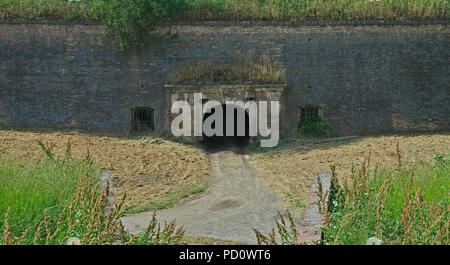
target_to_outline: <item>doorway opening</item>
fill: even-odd
[[[203,143],[208,150],[228,150],[234,147],[242,150],[248,145],[249,141],[249,117],[247,111],[235,105],[222,104],[223,116],[223,122],[222,126],[223,130],[223,136],[219,136],[215,135],[211,136],[208,136],[203,133]],[[240,113],[244,113],[244,121],[243,123],[245,126],[244,130],[244,134],[240,136],[238,134],[238,126],[240,127],[242,125],[239,121],[238,116]],[[232,136],[227,136],[226,132],[227,128],[227,121],[233,124],[234,131]],[[211,113],[205,113],[203,117],[203,122],[214,113],[215,109],[211,109]],[[227,107],[233,109],[233,115],[227,115]],[[215,120],[210,127],[216,128]]]

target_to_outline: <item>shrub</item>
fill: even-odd
[[[328,133],[327,132],[326,130],[330,128],[330,125],[329,125],[319,117],[313,117],[315,118],[311,118],[305,119],[299,122],[298,127],[298,131],[302,134],[304,135],[317,137],[324,136]]]
[[[187,0],[100,0],[93,0],[94,9],[98,17],[106,27],[105,30],[117,40],[121,50],[140,42],[151,40],[159,40],[160,36],[150,34],[158,27],[169,21],[175,15],[183,12],[187,7]]]

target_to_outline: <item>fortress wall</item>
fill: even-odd
[[[103,128],[128,131],[130,126],[130,109],[137,106],[148,106],[154,108],[156,130],[161,131],[170,129],[169,118],[170,107],[166,101],[167,92],[164,87],[169,73],[186,62],[208,60],[231,63],[244,57],[259,57],[266,55],[286,69],[288,85],[284,92],[282,129],[286,131],[295,130],[299,116],[299,107],[308,104],[320,106],[323,117],[332,127],[331,133],[339,135],[373,133],[400,130],[447,130],[450,126],[450,96],[448,83],[449,61],[449,44],[447,25],[323,26],[232,25],[177,25],[170,28],[179,36],[160,45],[150,44],[121,53],[113,40],[103,34],[101,26],[48,23],[2,23],[0,29],[0,125],[17,126]]]

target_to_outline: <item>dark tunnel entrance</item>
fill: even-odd
[[[222,105],[223,115],[223,136],[219,136],[215,135],[209,137],[203,133],[203,143],[207,149],[211,151],[216,150],[229,150],[235,148],[241,151],[245,149],[248,144],[249,140],[249,117],[247,112],[243,109],[238,106],[234,105],[227,105]],[[238,120],[238,113],[241,113],[242,111],[245,116],[244,125],[245,123],[244,136],[238,136],[238,126],[240,126]],[[227,120],[232,121],[234,125],[234,129],[233,136],[227,136],[226,131],[227,127],[226,126]],[[203,118],[203,122],[214,113],[215,109],[211,109],[211,113],[205,113]],[[234,115],[227,115],[227,107],[234,109]],[[215,128],[215,123],[214,121],[211,127]]]

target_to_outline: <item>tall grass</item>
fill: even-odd
[[[36,228],[47,212],[47,218],[52,221],[56,220],[59,213],[66,204],[77,189],[77,186],[82,177],[93,186],[99,174],[99,169],[87,162],[68,158],[60,159],[52,159],[45,157],[37,164],[31,163],[27,164],[23,164],[13,161],[0,161],[0,216],[3,216],[9,208],[9,225],[15,235],[31,226]],[[4,224],[2,218],[0,218],[0,228]]]
[[[332,166],[332,188],[330,192],[323,192],[319,181],[319,210],[324,217],[323,240],[319,240],[316,244],[359,245],[375,243],[380,244],[446,245],[450,244],[450,155],[440,154],[435,154],[434,162],[419,162],[408,168],[402,167],[400,150],[397,143],[397,169],[382,168],[380,165],[370,166],[370,153],[359,169],[353,168],[348,178],[342,177],[337,177],[334,166]],[[287,212],[288,223],[280,213],[276,225],[280,240],[276,240],[275,227],[267,236],[254,229],[258,244],[271,245],[282,244],[297,245],[297,230],[291,215]],[[325,201],[328,195],[330,203]]]
[[[275,222],[280,240],[277,242],[275,228],[273,227],[271,232],[269,232],[267,236],[264,235],[259,231],[254,228],[251,228],[254,232],[257,239],[257,245],[296,245],[298,238],[298,233],[295,224],[294,219],[291,214],[287,209],[286,211],[286,220],[283,216],[281,212],[278,212],[277,220]]]
[[[69,20],[78,19],[91,20],[95,20],[99,19],[91,4],[92,1],[79,1],[57,0],[0,0],[0,18],[15,18],[38,19],[48,19],[55,18]]]
[[[341,178],[339,182],[333,170],[334,196],[329,209],[324,209],[326,221],[324,232],[326,244],[366,244],[368,239],[374,237],[381,240],[382,244],[450,244],[450,165],[448,161],[431,163],[427,162],[419,162],[410,168],[403,168],[399,160],[398,169],[381,169],[376,166],[370,169],[370,155],[359,170],[352,170],[350,178]],[[398,152],[398,160],[402,156]]]
[[[181,15],[177,15],[172,19],[197,20],[275,20],[292,21],[315,20],[355,20],[378,19],[400,20],[421,19],[449,19],[449,5],[447,0],[383,0],[379,1],[359,0],[179,0],[176,5],[186,11]],[[57,0],[0,0],[0,18],[17,17],[36,19],[54,18],[102,20],[95,8],[94,2],[104,2],[100,0],[85,0],[79,1]]]
[[[66,244],[181,244],[184,233],[183,228],[177,228],[174,221],[162,226],[157,222],[155,213],[145,232],[134,236],[125,231],[120,220],[124,213],[122,206],[125,200],[125,195],[118,205],[111,205],[108,200],[109,188],[108,182],[103,189],[99,179],[99,170],[94,164],[88,152],[85,158],[81,160],[74,159],[70,153],[70,144],[67,145],[66,155],[62,157],[55,156],[51,149],[40,143],[43,150],[43,156],[38,159],[38,164],[24,164],[8,161],[0,161],[0,245],[31,244],[57,245]]]
[[[400,20],[417,19],[427,19],[448,18],[449,6],[447,0],[412,0],[408,1],[394,0],[368,1],[370,0],[191,0],[191,10],[186,13],[185,19],[200,19],[265,20],[300,21],[309,20],[355,20],[378,19]]]
[[[253,61],[248,58],[239,62],[231,64],[218,64],[211,61],[192,63],[184,65],[175,71],[169,79],[169,83],[174,84],[199,84],[200,82],[205,83],[239,84],[246,83],[269,83],[273,84],[286,82],[285,75],[285,71],[273,63],[271,63],[268,57],[264,57],[259,61]]]

